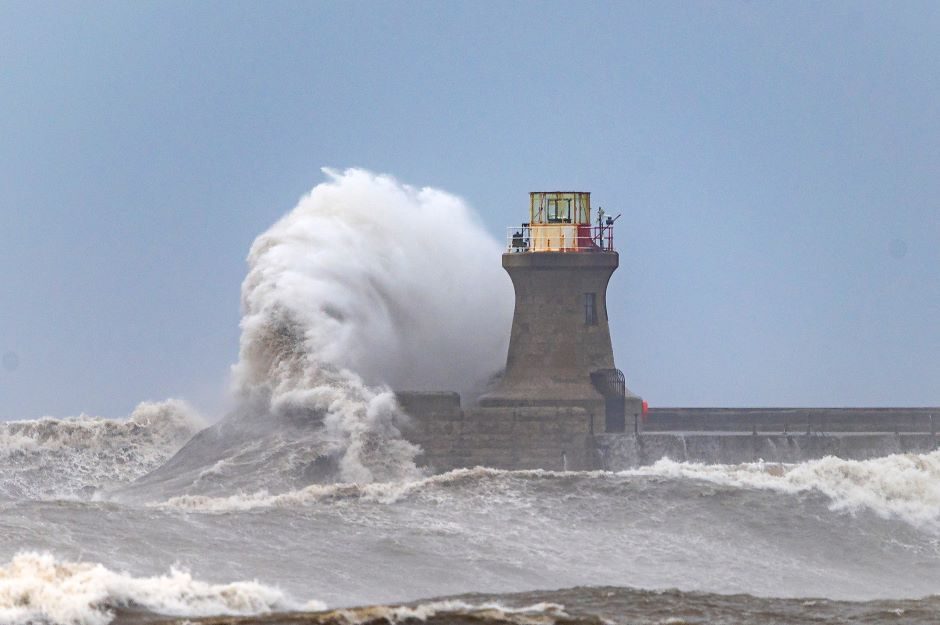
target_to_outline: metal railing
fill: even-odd
[[[540,224],[530,225],[526,224],[521,227],[507,228],[506,248],[509,253],[542,252],[583,252],[614,251],[613,238],[613,225],[596,226],[572,224]]]

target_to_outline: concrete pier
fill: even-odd
[[[871,408],[860,407],[828,408],[651,408],[643,425],[644,431],[746,431],[795,433],[806,432],[901,432],[936,433],[940,428],[940,408],[897,408],[893,407]]]
[[[652,464],[663,458],[679,461],[712,464],[737,464],[749,462],[796,463],[831,456],[852,460],[863,460],[900,453],[929,453],[939,448],[940,438],[928,433],[889,434],[882,433],[840,432],[821,434],[755,434],[727,432],[658,432],[635,437],[605,434],[594,437],[593,442],[597,455],[597,468],[616,471]]]
[[[458,393],[417,393],[401,392],[397,394],[404,411],[413,418],[402,434],[425,451],[418,461],[438,472],[458,468],[482,466],[506,469],[593,470],[622,470],[654,463],[663,458],[688,462],[734,464],[759,461],[793,463],[830,456],[860,460],[898,453],[926,453],[939,449],[940,408],[677,408],[650,409],[647,419],[624,433],[609,433],[596,429],[594,415],[579,406],[462,407]]]

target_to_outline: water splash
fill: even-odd
[[[87,416],[65,419],[48,418],[0,423],[0,496],[20,498],[84,497],[105,486],[127,483],[160,466],[205,424],[192,407],[180,400],[168,400],[161,402],[142,402],[127,419],[115,420]]]
[[[499,265],[500,245],[481,227],[471,209],[460,199],[437,189],[409,187],[388,176],[352,169],[342,172],[323,170],[329,180],[316,186],[296,207],[254,241],[248,257],[249,270],[243,284],[240,353],[232,375],[237,408],[217,425],[193,439],[173,460],[134,486],[144,501],[159,501],[178,494],[214,495],[265,490],[280,492],[322,482],[362,483],[421,478],[413,460],[420,449],[399,436],[405,419],[391,389],[450,389],[466,391],[499,370],[504,363],[513,301],[511,285]]]
[[[98,563],[61,561],[47,553],[23,552],[13,557],[10,563],[0,567],[0,622],[12,625],[26,625],[40,623],[68,625],[105,625],[112,621],[116,607],[137,607],[161,614],[174,614],[191,616],[229,614],[255,614],[279,610],[303,609],[316,610],[326,607],[316,600],[305,603],[294,601],[278,589],[255,582],[237,582],[225,584],[211,584],[194,578],[186,571],[173,568],[166,574],[148,577],[135,577],[127,573],[113,571]]]
[[[940,450],[925,454],[897,454],[866,460],[848,460],[830,456],[797,464],[773,464],[761,462],[731,465],[676,462],[666,458],[650,466],[622,472],[621,475],[657,476],[702,480],[734,487],[764,489],[790,494],[816,490],[831,499],[831,509],[853,512],[865,508],[885,518],[899,518],[919,528],[940,532]]]
[[[234,368],[235,388],[244,401],[266,404],[273,415],[321,414],[327,440],[344,449],[339,465],[343,480],[359,482],[399,477],[418,449],[401,439],[398,430],[402,417],[389,388],[453,388],[464,390],[498,370],[505,353],[512,299],[508,284],[498,264],[499,244],[479,226],[472,212],[459,198],[433,188],[415,189],[388,177],[356,169],[340,172],[324,169],[329,180],[315,187],[292,211],[254,241],[248,259],[249,271],[242,288],[243,314],[239,362]]]

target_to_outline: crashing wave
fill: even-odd
[[[790,494],[816,490],[828,497],[834,510],[854,511],[868,509],[885,518],[898,518],[920,528],[940,531],[940,450],[927,454],[900,454],[860,461],[828,457],[793,465],[769,464],[761,462],[736,465],[712,465],[697,463],[681,463],[664,458],[653,465],[624,472],[620,475],[656,476],[702,480],[733,487],[767,489]]]
[[[451,388],[462,390],[500,368],[509,336],[495,329],[510,327],[512,290],[497,263],[479,263],[480,258],[497,258],[500,247],[459,198],[431,188],[415,189],[388,177],[353,169],[341,173],[324,169],[329,180],[315,187],[294,209],[254,241],[248,257],[249,270],[242,286],[242,315],[239,362],[232,369],[237,408],[221,422],[194,439],[169,464],[134,487],[145,502],[179,494],[215,495],[263,489],[283,491],[317,482],[370,482],[420,478],[414,461],[419,449],[399,436],[406,419],[389,388]]]
[[[560,475],[549,471],[537,470],[515,472],[481,467],[469,469],[458,469],[442,474],[416,479],[366,483],[313,484],[302,489],[273,494],[263,490],[252,493],[217,497],[194,495],[176,496],[154,506],[187,511],[220,513],[246,511],[255,509],[288,507],[349,499],[386,504],[394,504],[411,495],[435,487],[469,484],[485,479],[509,476],[524,478],[528,477]]]
[[[254,241],[248,258],[249,270],[242,287],[243,307],[241,353],[235,372],[240,386],[256,387],[259,383],[279,392],[290,390],[279,386],[295,377],[308,378],[310,365],[326,365],[355,372],[367,386],[388,384],[395,388],[464,390],[500,368],[505,355],[513,298],[511,286],[497,262],[480,262],[486,258],[498,259],[502,246],[483,229],[472,211],[460,198],[432,188],[416,189],[387,176],[356,169],[343,171],[323,170],[330,180],[315,187],[292,211]]]
[[[316,186],[292,211],[254,241],[248,258],[249,270],[242,287],[243,316],[239,363],[233,368],[238,395],[253,405],[267,404],[266,416],[309,414],[323,421],[326,440],[343,448],[337,460],[341,480],[363,482],[414,476],[413,461],[417,448],[401,440],[398,429],[403,417],[386,384],[402,387],[460,388],[497,370],[507,337],[491,328],[508,327],[511,297],[491,284],[504,284],[497,266],[480,265],[478,258],[497,257],[499,246],[476,222],[470,210],[456,197],[434,189],[414,189],[391,178],[353,169],[341,173],[324,169],[330,181]]]
[[[97,489],[129,482],[161,465],[204,425],[194,408],[179,400],[140,403],[127,419],[116,420],[84,416],[67,419],[46,418],[24,421],[0,422],[0,496],[22,498],[76,497],[89,495]]]
[[[845,460],[833,457],[791,465],[756,463],[736,465],[713,465],[676,462],[665,458],[651,466],[618,473],[602,472],[558,472],[542,470],[510,471],[480,467],[456,470],[424,478],[367,484],[344,483],[311,485],[305,488],[274,494],[264,491],[219,497],[195,496],[191,495],[174,497],[159,505],[169,508],[205,512],[227,512],[314,504],[343,499],[354,499],[390,505],[415,494],[426,494],[434,488],[449,487],[473,488],[487,481],[505,482],[505,488],[511,488],[511,481],[557,480],[592,481],[624,481],[628,486],[630,478],[647,477],[702,480],[728,487],[766,489],[788,494],[816,491],[826,496],[834,510],[855,511],[866,508],[885,518],[898,518],[918,528],[940,530],[940,450],[929,454],[904,454],[862,461]]]
[[[325,606],[316,600],[305,603],[294,601],[279,590],[253,581],[213,584],[195,579],[186,571],[174,569],[163,575],[148,577],[135,577],[123,572],[115,572],[100,564],[84,562],[63,562],[46,553],[25,552],[17,555],[5,566],[0,566],[0,622],[9,625],[105,625],[112,620],[116,608],[133,607],[159,614],[193,616],[254,614],[287,610],[322,610]]]
[[[345,482],[325,484],[313,484],[303,488],[274,494],[264,490],[225,496],[184,495],[172,497],[161,503],[152,503],[152,507],[198,512],[219,513],[236,512],[267,508],[284,508],[345,500],[354,500],[384,504],[394,504],[416,494],[428,494],[435,489],[469,489],[484,486],[489,482],[500,482],[562,479],[571,480],[589,479],[614,475],[603,471],[581,472],[563,472],[539,469],[513,471],[478,466],[473,468],[455,469],[445,473],[412,479],[366,483],[353,483]]]

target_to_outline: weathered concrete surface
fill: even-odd
[[[515,306],[505,373],[494,391],[481,398],[482,406],[509,406],[561,405],[582,406],[591,411],[597,405],[603,407],[604,399],[591,383],[590,374],[594,370],[615,368],[607,315],[606,292],[609,279],[620,262],[617,252],[572,253],[558,252],[537,253],[505,253],[502,262],[513,283],[515,294]],[[585,296],[588,292],[595,295],[594,323],[586,323]]]
[[[406,438],[422,447],[423,453],[418,462],[438,472],[456,468],[480,466],[508,469],[588,470],[597,465],[593,444],[591,415],[579,406],[539,407],[524,406],[504,407],[475,407],[465,410],[460,408],[459,397],[454,393],[401,393],[396,394],[403,408],[411,417],[411,422],[402,432]]]
[[[653,463],[664,457],[679,461],[732,464],[757,461],[794,463],[830,455],[848,459],[864,459],[896,453],[922,453],[937,450],[940,436],[932,433],[930,415],[940,413],[940,409],[923,408],[891,409],[867,408],[839,409],[652,409],[644,431],[634,436],[630,422],[626,434],[609,434],[596,427],[596,416],[579,406],[482,406],[464,409],[456,393],[399,393],[399,402],[412,419],[403,436],[420,445],[425,453],[417,460],[437,471],[477,466],[511,469],[589,470],[594,469],[620,470]],[[683,431],[666,431],[668,425],[681,427]]]
[[[520,408],[509,410],[502,408],[475,408],[452,420],[430,420],[416,423],[417,427],[405,432],[406,438],[422,446],[424,454],[417,461],[437,471],[446,471],[456,468],[480,466],[507,469],[589,470],[596,466],[592,437],[589,432],[589,416],[579,407],[565,407],[550,419],[545,418],[544,409]]]
[[[831,456],[847,459],[862,460],[899,453],[928,453],[940,448],[940,437],[929,434],[846,433],[785,435],[781,434],[713,433],[692,432],[688,433],[667,433],[641,434],[641,436],[606,434],[594,436],[599,470],[622,470],[651,464],[663,458],[684,462],[731,464],[761,461],[780,463],[794,463]]]
[[[923,407],[919,408],[857,408],[651,408],[643,425],[645,432],[664,431],[726,431],[794,433],[809,432],[933,432],[940,430],[940,408]]]

